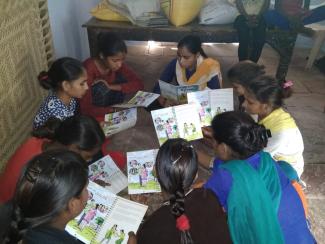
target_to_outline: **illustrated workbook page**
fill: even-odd
[[[167,99],[170,100],[177,102],[178,101],[177,92],[176,86],[169,83],[165,82],[161,80],[159,80],[159,84],[161,93],[162,96]]]
[[[115,194],[119,193],[122,190],[127,187],[128,183],[127,177],[123,174],[123,173],[117,166],[113,160],[109,155],[107,155],[89,166],[89,180],[94,182],[100,185],[109,191]]]
[[[79,216],[69,222],[66,227],[66,231],[80,240],[85,243],[127,243],[127,234],[130,230],[136,232],[147,210],[147,206],[119,197],[93,182],[89,182],[87,189],[89,194],[87,203],[84,209]]]
[[[199,90],[199,86],[197,85],[190,85],[188,86],[178,86],[177,89],[177,96],[179,104],[186,104],[188,102],[187,99],[187,93],[194,92]]]
[[[188,103],[195,105],[197,112],[198,112],[201,124],[202,127],[210,125],[213,118],[216,115],[226,111],[233,111],[234,109],[233,92],[233,88],[227,88],[223,89],[207,90],[188,93],[187,95]]]
[[[154,167],[155,162],[158,151],[158,149],[154,149],[152,150],[148,150],[132,152],[127,152],[127,159],[128,181],[128,194],[137,194],[146,193],[161,192],[161,189],[157,179],[153,173]]]
[[[188,103],[191,104],[195,105],[197,112],[198,112],[201,125],[201,127],[208,126],[211,124],[212,117],[211,113],[211,109],[209,95],[209,90],[202,90],[204,91],[200,91],[189,93],[187,95]]]
[[[210,89],[209,94],[211,109],[211,113],[212,117],[223,112],[229,111],[233,111],[234,109],[233,93],[233,89],[231,88],[226,88],[224,89],[219,89],[211,90]]]
[[[197,85],[181,86],[170,84],[166,82],[159,80],[159,84],[162,96],[169,100],[171,100],[178,103],[178,104],[182,104],[187,103],[187,98],[186,94],[190,92],[198,91],[199,90],[199,86]]]
[[[93,243],[118,244],[126,244],[128,239],[128,232],[132,231],[136,233],[143,218],[146,212],[148,207],[144,205],[119,197],[117,199],[107,217],[102,227],[99,231]]]
[[[154,126],[158,139],[160,145],[161,145],[168,139],[174,138],[178,138],[179,134],[176,122],[176,118],[174,112],[173,107],[167,107],[169,108],[165,108],[151,111],[152,118]]]
[[[190,141],[198,139],[203,138],[202,130],[201,129],[201,125],[198,113],[194,112],[196,111],[196,107],[194,105],[188,104],[183,104],[185,105],[174,106],[173,108],[176,116],[177,126],[179,133],[179,137],[183,138]]]
[[[132,127],[135,126],[137,119],[137,109],[135,108],[132,108],[128,109],[112,113],[106,114],[104,120],[104,124],[103,129],[106,136],[109,136]]]
[[[155,100],[160,96],[159,94],[151,93],[150,92],[138,91],[134,97],[130,99],[127,103],[114,105],[114,107],[128,108],[135,107],[147,107]]]
[[[66,227],[66,231],[80,240],[85,243],[91,243],[95,237],[97,232],[101,229],[107,215],[114,204],[116,200],[116,196],[95,183],[90,181],[87,188],[88,190],[88,200],[86,205],[84,209],[79,216],[69,222]]]

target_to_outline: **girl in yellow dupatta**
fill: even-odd
[[[222,78],[221,74],[220,65],[218,61],[207,57],[202,48],[200,37],[192,35],[188,35],[181,40],[178,44],[177,58],[173,59],[166,67],[159,79],[168,83],[173,83],[177,85],[185,86],[192,85],[199,85],[199,89],[202,90],[207,87],[211,89],[215,89],[222,88]],[[165,107],[172,104],[166,99],[161,96],[158,100],[159,104],[156,106]],[[156,93],[160,93],[160,88],[158,82],[152,90]]]
[[[185,46],[179,50],[178,55],[178,59],[176,63],[176,73],[177,81],[179,85],[199,85],[201,90],[205,89],[208,86],[208,82],[214,77],[218,77],[219,83],[219,87],[222,88],[222,78],[220,70],[220,66],[219,62],[211,58],[206,58],[208,57],[201,55],[205,53],[196,54],[196,64],[194,60],[193,67],[194,65],[193,69],[196,67],[195,73],[188,79],[186,75],[186,69],[189,62],[189,58],[186,52],[188,51]]]

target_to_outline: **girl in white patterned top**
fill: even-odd
[[[48,72],[42,71],[38,77],[40,84],[44,89],[50,90],[49,94],[42,103],[39,110],[34,118],[33,127],[35,129],[43,125],[49,118],[54,117],[63,120],[68,117],[72,116],[76,113],[78,106],[77,100],[83,97],[88,89],[87,80],[87,74],[80,61],[69,57],[65,57],[56,60],[50,68]]]

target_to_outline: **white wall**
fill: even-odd
[[[90,9],[96,5],[100,0],[48,0],[48,6],[50,19],[53,38],[55,53],[57,58],[64,56],[68,56],[83,60],[89,57],[89,50],[87,33],[86,29],[81,27],[84,23],[88,21],[91,17],[89,13]]]

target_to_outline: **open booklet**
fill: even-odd
[[[214,116],[223,112],[228,111],[234,111],[233,92],[233,88],[226,88],[224,89],[206,90],[189,93],[187,95],[187,99],[189,104],[193,104],[198,112],[201,124],[201,126],[209,126]]]
[[[114,107],[126,108],[139,107],[147,107],[155,100],[160,96],[159,94],[151,93],[150,92],[138,91],[134,97],[130,99],[127,103],[112,105]]]
[[[187,103],[187,98],[186,94],[190,92],[194,92],[199,90],[199,85],[195,85],[183,86],[175,85],[159,80],[159,84],[161,93],[162,96],[169,100],[171,100],[178,104],[182,104]]]
[[[161,109],[152,111],[151,112],[152,117],[157,136],[161,146],[167,139],[174,138],[183,138],[187,140],[192,140],[199,139],[203,137],[201,129],[200,119],[198,113],[193,113],[196,109],[195,105],[187,104],[183,104],[185,105],[180,105]]]
[[[113,160],[109,155],[108,155],[104,157],[95,162],[90,165],[89,166],[89,180],[94,182],[100,185],[105,188],[109,191],[115,194],[119,193],[122,190],[127,187],[128,183],[127,177],[123,174],[123,173],[117,166]]]
[[[85,243],[114,243],[127,244],[128,232],[132,231],[136,233],[137,230],[147,210],[147,206],[122,198],[111,193],[102,187],[90,181],[88,187],[89,194],[87,203],[81,214],[67,224],[66,231],[80,240]]]
[[[107,114],[105,116],[103,128],[105,136],[109,136],[115,134],[119,132],[135,126],[137,119],[137,109],[135,108],[131,108],[129,109]]]
[[[148,150],[132,152],[127,152],[127,159],[128,181],[128,194],[136,194],[157,192],[161,192],[161,189],[157,179],[154,175],[153,172],[155,162],[158,151],[158,149],[154,149],[152,150]]]

